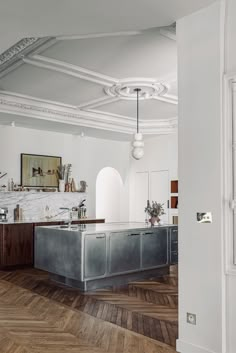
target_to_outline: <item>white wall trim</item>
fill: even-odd
[[[234,263],[234,243],[233,214],[231,206],[234,197],[236,200],[236,195],[234,195],[233,186],[233,171],[232,150],[233,138],[232,133],[233,111],[233,100],[232,93],[233,89],[232,84],[233,80],[236,80],[236,72],[235,74],[224,75],[224,101],[223,138],[223,157],[224,165],[223,163],[224,177],[223,175],[224,183],[224,221],[223,223],[225,239],[224,252],[225,250],[225,275],[236,275],[236,266]]]
[[[176,342],[177,344],[176,351],[182,353],[182,352],[195,353],[218,353],[200,346],[194,345],[188,342],[178,339]]]

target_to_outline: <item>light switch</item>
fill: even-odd
[[[212,213],[210,212],[198,212],[197,215],[197,222],[200,223],[212,223]]]

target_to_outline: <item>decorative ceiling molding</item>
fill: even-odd
[[[143,33],[138,31],[128,32],[105,33],[76,36],[46,37],[44,38],[25,38],[20,41],[10,48],[0,56],[0,78],[23,64],[33,65],[33,66],[57,72],[96,84],[102,85],[104,92],[104,96],[82,103],[77,106],[6,91],[0,91],[0,112],[15,115],[15,120],[20,116],[47,121],[66,124],[93,128],[128,134],[133,134],[136,130],[136,118],[106,112],[95,109],[119,100],[136,99],[133,91],[135,87],[142,87],[142,92],[141,99],[155,99],[174,104],[178,104],[178,98],[168,93],[172,82],[167,79],[133,78],[120,79],[65,62],[47,57],[40,54],[59,40],[65,40],[98,38],[118,36],[133,36]],[[144,134],[168,134],[176,131],[177,123],[177,117],[167,119],[145,120],[140,120],[140,127]]]
[[[156,79],[144,78],[132,78],[120,79],[105,75],[79,66],[43,56],[41,55],[35,55],[23,58],[23,62],[34,66],[58,72],[74,77],[94,83],[102,85],[106,94],[114,98],[117,97],[121,99],[136,99],[133,90],[136,87],[141,87],[143,91],[143,95],[140,99],[157,99],[172,104],[178,104],[178,98],[167,94],[169,87],[169,83],[165,83],[161,81],[157,81]],[[100,104],[100,97],[98,100],[98,105],[92,102],[94,108]],[[86,102],[83,106],[90,106],[91,101]],[[108,104],[112,101],[107,100],[104,104]],[[126,93],[128,89],[129,93]]]
[[[38,38],[34,37],[30,38],[25,38],[21,40],[0,55],[0,66],[12,59],[17,55],[22,54],[26,48],[27,48],[33,44],[37,41],[38,41]]]
[[[55,40],[53,37],[45,37],[43,38],[31,37],[29,38],[24,38],[15,44],[7,50],[0,55],[0,77],[2,77],[23,63],[22,61],[23,57],[39,50],[39,47],[42,51],[47,46],[51,46]]]
[[[90,70],[74,65],[70,64],[54,59],[48,58],[44,56],[37,55],[27,58],[23,58],[23,62],[34,66],[54,71],[60,72],[64,74],[85,80],[105,86],[106,85],[112,85],[119,80]]]
[[[152,99],[154,99],[168,103],[178,105],[178,98],[172,95],[167,95],[163,96],[157,96]]]
[[[98,113],[91,110],[86,111],[77,109],[72,106],[66,106],[59,103],[56,104],[47,102],[47,103],[43,100],[23,97],[13,93],[10,94],[0,91],[0,112],[2,112],[18,116],[23,116],[62,123],[71,124],[78,126],[83,126],[129,134],[135,133],[136,125],[136,120],[130,117],[118,116],[101,112]],[[140,121],[140,126],[144,134],[158,134],[171,133],[176,131],[177,122],[177,118],[173,118],[169,119]],[[17,121],[17,116],[15,120]]]
[[[115,84],[111,87],[106,87],[105,92],[112,97],[117,97],[122,99],[133,100],[137,100],[137,94],[135,90],[136,88],[140,88],[139,96],[140,100],[151,99],[165,94],[168,90],[167,86],[160,82],[154,79],[140,78],[135,78],[131,79],[125,79],[119,80],[119,82]]]
[[[104,105],[112,103],[119,100],[119,99],[120,98],[116,97],[105,96],[100,98],[92,100],[88,102],[83,103],[77,106],[77,108],[82,109],[87,109],[85,110],[92,108],[98,107]]]
[[[67,35],[57,36],[56,39],[59,40],[78,40],[89,39],[104,38],[108,37],[125,36],[133,36],[142,33],[141,31],[125,31],[123,32],[115,32],[99,33],[95,33],[79,35]]]

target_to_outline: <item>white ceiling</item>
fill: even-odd
[[[34,47],[27,52],[13,45],[9,54],[14,53],[14,61],[8,59],[9,51],[4,54],[7,60],[1,73],[1,56],[0,61],[0,123],[7,124],[14,120],[17,126],[50,130],[76,134],[82,131],[92,136],[129,140],[131,133],[135,132],[136,116],[136,101],[111,97],[105,92],[105,88],[121,83],[128,78],[131,82],[162,83],[167,89],[160,97],[140,101],[140,126],[142,131],[148,135],[174,132],[177,122],[177,51],[173,27],[147,29],[147,28],[168,26],[181,17],[213,2],[214,0],[134,0],[99,0],[99,4],[94,0],[81,1],[77,0],[10,0],[0,5],[0,34],[8,29],[8,36],[1,36],[0,47],[2,52],[23,38],[47,36],[53,37],[47,44]]]

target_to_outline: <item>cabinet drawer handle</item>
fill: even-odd
[[[172,243],[174,244],[178,244],[178,241],[177,240],[173,241],[172,239]]]
[[[96,236],[97,239],[101,239],[105,238],[105,234],[104,236]]]
[[[150,235],[154,233],[151,232],[148,232],[144,233],[144,235]]]
[[[128,236],[136,236],[140,234],[138,233],[131,233],[133,234],[128,234]]]
[[[173,233],[177,233],[179,231],[175,229],[174,231],[173,229]]]

